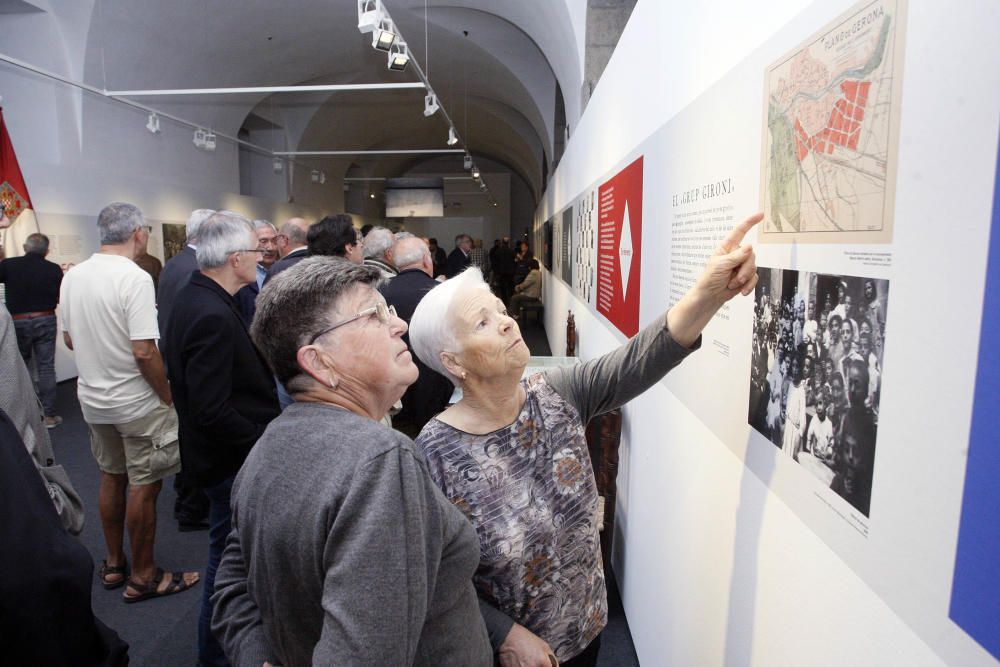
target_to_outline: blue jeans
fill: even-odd
[[[231,516],[230,497],[234,478],[229,478],[216,485],[203,489],[209,500],[209,555],[203,587],[203,597],[198,630],[199,664],[208,667],[228,667],[229,663],[219,643],[211,631],[211,623],[213,606],[210,598],[214,592],[215,577],[222,555],[227,537],[231,530]]]
[[[45,415],[50,417],[56,415],[56,379],[54,367],[54,360],[57,328],[55,315],[14,321],[16,335],[20,353],[26,364],[34,357],[38,378],[38,391]]]

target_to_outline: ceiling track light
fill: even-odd
[[[458,137],[456,135],[454,127],[450,127],[449,130],[447,142],[447,145],[451,146],[455,145],[458,141]]]
[[[273,159],[273,169],[274,173],[278,174],[283,172],[284,167],[284,163],[282,159],[277,157]]]
[[[377,28],[382,18],[382,12],[379,0],[358,0],[358,29],[363,34],[371,33]]]
[[[478,180],[480,177],[480,172],[478,168],[474,166],[473,165],[471,175],[474,180]]]
[[[436,95],[435,93],[430,93],[425,96],[425,101],[424,116],[429,117],[436,113],[440,108]]]
[[[325,184],[326,179],[325,172],[318,170],[311,170],[311,182],[318,184]]]
[[[387,66],[389,70],[397,71],[401,71],[405,70],[409,62],[410,58],[407,46],[404,42],[397,41],[390,49],[388,55]]]
[[[157,134],[161,133],[160,122],[159,116],[155,113],[151,112],[148,117],[147,123],[145,127],[150,133]]]
[[[468,170],[472,169],[473,165],[472,159],[471,155],[466,154],[464,157],[464,170]]]
[[[193,143],[198,148],[210,152],[215,151],[217,143],[215,132],[199,128],[194,131]]]
[[[373,35],[372,41],[372,45],[375,49],[388,52],[392,46],[396,39],[395,27],[390,20],[382,18],[379,22],[378,27],[372,31]]]

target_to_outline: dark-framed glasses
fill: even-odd
[[[264,248],[256,248],[252,249],[236,249],[229,251],[229,254],[240,252],[241,253],[255,253],[262,254],[266,252]]]
[[[327,334],[340,327],[360,319],[374,315],[382,325],[386,325],[397,315],[394,306],[389,306],[383,301],[379,301],[373,306],[357,313],[353,316],[337,323],[332,326],[325,329],[314,335],[309,341],[310,346],[319,338]]]

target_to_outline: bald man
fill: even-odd
[[[302,259],[307,255],[307,235],[310,224],[306,219],[296,217],[288,220],[283,224],[276,239],[278,251],[280,258],[270,267],[268,275],[264,282],[265,283],[279,273],[293,265]]]
[[[394,306],[399,317],[408,323],[418,303],[429,290],[439,284],[432,276],[434,272],[432,255],[425,240],[414,236],[397,240],[392,249],[392,255],[400,273],[383,285],[380,290],[389,305]],[[419,372],[418,379],[407,389],[402,398],[402,409],[393,419],[393,427],[414,438],[429,420],[446,407],[453,390],[450,380],[429,368],[418,359],[410,346],[408,334],[404,334],[403,338],[409,348]]]

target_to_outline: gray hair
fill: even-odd
[[[460,352],[457,338],[453,330],[449,311],[457,294],[468,288],[490,290],[480,271],[477,267],[470,267],[453,278],[449,279],[428,291],[420,301],[411,318],[409,329],[410,342],[418,358],[427,366],[450,379],[457,385],[457,379],[448,372],[440,358],[441,352]]]
[[[364,238],[364,258],[382,258],[386,252],[393,246],[394,241],[394,237],[391,231],[381,226],[377,226],[370,230]]]
[[[98,217],[97,223],[101,245],[119,245],[125,243],[136,230],[145,224],[144,218],[140,209],[132,204],[121,202],[114,202],[103,208]]]
[[[424,256],[430,256],[430,252],[427,245],[423,240],[411,235],[410,237],[399,240],[393,245],[393,257],[396,267],[401,270],[421,263]]]
[[[277,234],[277,229],[274,224],[269,221],[265,220],[253,220],[253,226],[256,232],[266,227],[269,228]]]
[[[219,211],[211,216],[200,226],[198,243],[196,253],[199,268],[203,270],[217,268],[223,266],[234,251],[250,249],[245,247],[248,241],[247,232],[253,232],[253,227],[248,219],[238,214],[230,211]]]
[[[217,211],[210,209],[196,209],[190,214],[186,224],[186,242],[193,245],[197,244],[199,237],[199,232],[201,225],[213,215]]]
[[[409,232],[405,231],[400,231],[394,234],[396,243],[397,242],[407,238],[415,238],[415,235]]]
[[[297,245],[306,245],[307,241],[308,227],[308,223],[304,228],[293,222],[302,218],[292,218],[285,222],[282,227],[280,233],[285,236],[290,244]]]
[[[48,251],[50,242],[48,237],[40,233],[32,233],[27,237],[23,246],[25,253],[45,254]]]
[[[377,268],[352,263],[340,257],[317,256],[304,259],[267,282],[256,301],[256,312],[250,331],[253,340],[278,380],[291,394],[306,389],[312,384],[312,379],[298,366],[297,355],[299,348],[307,344],[310,337],[333,324],[332,317],[337,317],[338,303],[345,294],[358,285],[378,286],[382,274]],[[345,348],[344,355],[353,353]]]

